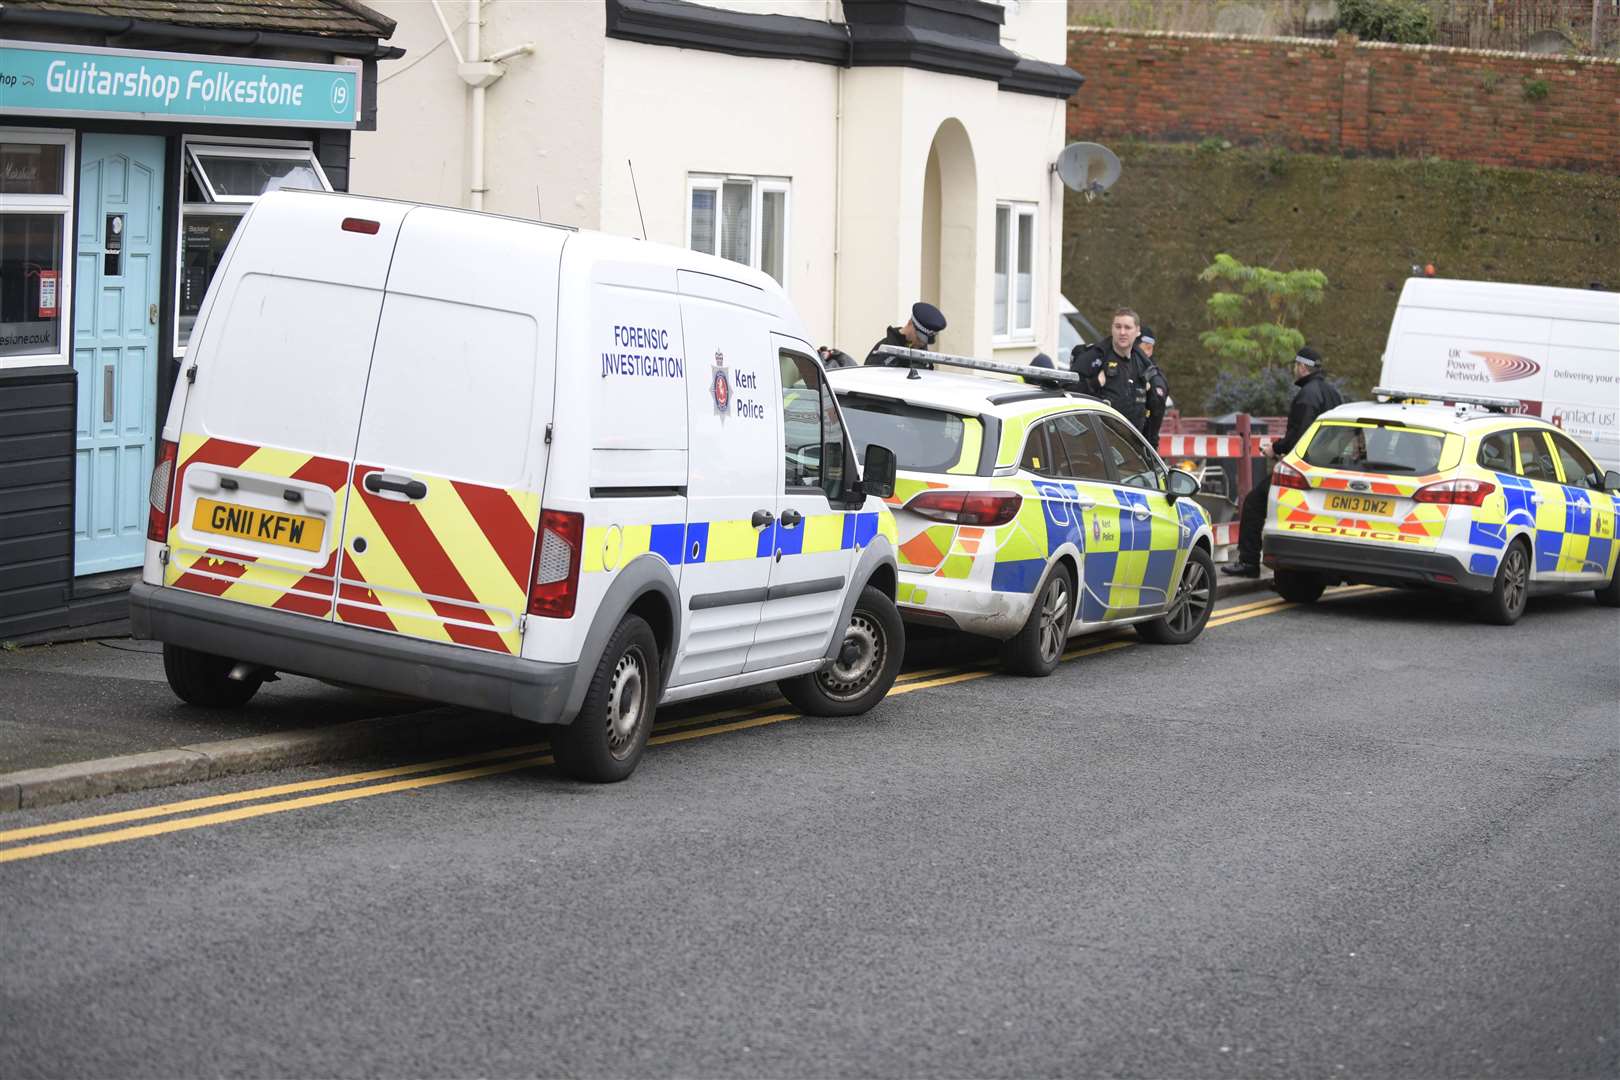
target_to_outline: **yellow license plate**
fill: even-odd
[[[1331,511],[1372,514],[1388,516],[1393,513],[1393,500],[1362,495],[1330,494],[1327,498],[1326,509]]]
[[[318,518],[199,499],[196,505],[192,525],[197,530],[252,540],[262,543],[311,551],[321,550],[325,522]]]

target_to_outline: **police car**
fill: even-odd
[[[1208,620],[1214,593],[1210,529],[1205,512],[1190,498],[1199,490],[1195,477],[1168,469],[1142,437],[1114,410],[1094,399],[1072,396],[1056,387],[1079,383],[1072,373],[1040,370],[1041,386],[984,377],[975,370],[1031,376],[1027,367],[893,348],[890,356],[932,369],[893,366],[840,369],[829,373],[857,449],[878,444],[893,449],[899,466],[891,505],[898,529],[899,603],[905,619],[920,624],[959,629],[1001,640],[1006,668],[1042,676],[1056,668],[1070,636],[1131,624],[1148,641],[1180,644],[1196,638]]]
[[[1403,586],[1430,586],[1472,594],[1484,618],[1506,626],[1518,620],[1531,593],[1594,590],[1603,605],[1620,605],[1616,576],[1615,520],[1620,502],[1620,472],[1601,472],[1589,454],[1562,430],[1538,418],[1510,413],[1520,402],[1490,398],[1452,398],[1453,405],[1425,402],[1420,395],[1377,389],[1381,401],[1346,404],[1323,414],[1274,470],[1264,540],[1265,563],[1275,570],[1275,588],[1290,601],[1313,602],[1327,585],[1340,581]]]
[[[200,312],[153,476],[144,579],[130,594],[134,632],[162,642],[168,682],[183,701],[214,707],[242,705],[278,670],[496,711],[551,725],[557,763],[575,777],[602,782],[628,777],[642,754],[657,705],[770,681],[812,715],[857,715],[880,701],[899,672],[905,632],[893,599],[897,579],[893,519],[882,500],[893,489],[893,456],[875,446],[858,462],[807,334],[779,285],[764,274],[711,255],[492,215],[341,195],[284,191],[259,199],[239,228]]]

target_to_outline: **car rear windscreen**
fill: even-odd
[[[868,444],[886,446],[895,453],[898,468],[919,471],[944,472],[957,465],[962,454],[967,423],[979,424],[977,419],[889,400],[853,394],[840,394],[839,399],[858,458],[863,458]]]
[[[1442,434],[1389,425],[1379,425],[1331,423],[1322,425],[1313,437],[1304,455],[1305,462],[1310,466],[1373,473],[1406,474],[1428,474],[1437,470],[1445,440]]]

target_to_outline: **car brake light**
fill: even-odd
[[[1002,491],[957,492],[947,491],[929,491],[918,495],[905,505],[905,509],[928,519],[958,525],[981,526],[997,526],[1008,523],[1018,514],[1023,498],[1018,493]]]
[[[570,618],[574,614],[577,596],[583,537],[583,515],[579,513],[543,510],[532,573],[528,609],[529,614],[553,618]]]
[[[374,220],[350,217],[343,219],[341,226],[342,230],[350,232],[368,235],[376,235],[380,229],[380,223]]]
[[[1304,490],[1310,490],[1310,485],[1304,474],[1299,470],[1283,462],[1279,462],[1274,465],[1270,482],[1273,487],[1277,487]]]
[[[162,439],[149,484],[149,513],[147,533],[148,542],[166,543],[169,525],[169,509],[178,449],[176,442]]]
[[[1484,499],[1497,489],[1493,483],[1480,480],[1463,478],[1439,482],[1422,487],[1413,493],[1414,501],[1421,503],[1461,505],[1478,507],[1483,505]]]

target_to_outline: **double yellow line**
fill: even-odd
[[[422,789],[546,765],[553,760],[546,743],[535,742],[413,764],[216,795],[14,829],[0,831],[0,844],[20,845],[0,849],[1,864],[375,796]],[[656,726],[648,745],[664,745],[771,725],[800,717],[797,712],[781,711],[787,703],[779,699],[762,705],[720,711]],[[999,667],[944,666],[903,674],[889,693],[889,697],[983,678],[998,673]],[[1209,619],[1208,629],[1282,611],[1295,606],[1275,597],[1219,611]],[[1132,647],[1136,638],[1116,636],[1066,652],[1065,661]]]

